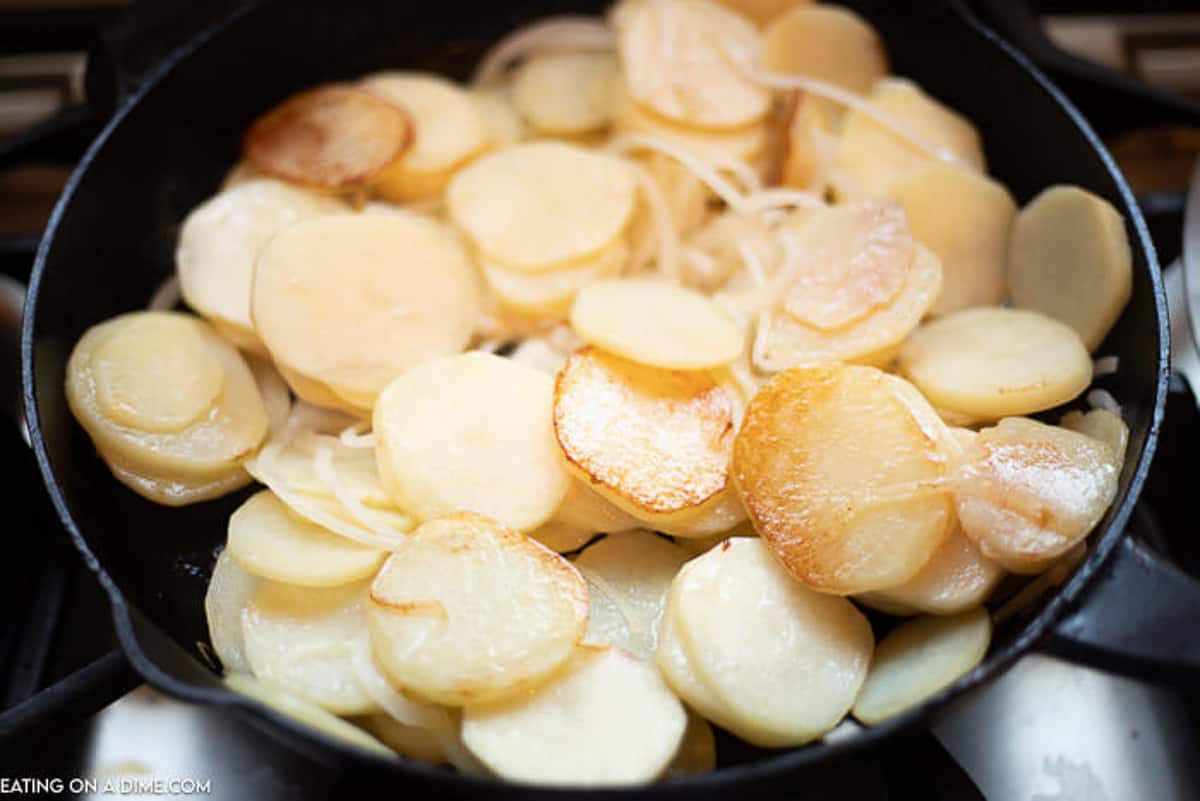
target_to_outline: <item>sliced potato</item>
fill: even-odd
[[[730,480],[723,490],[719,491],[702,504],[679,511],[664,514],[639,512],[644,526],[681,539],[706,537],[732,529],[746,521],[746,511]]]
[[[673,582],[668,594],[666,605],[659,623],[655,661],[666,682],[685,703],[705,718],[732,732],[737,724],[732,710],[697,671],[689,644],[683,640],[676,618],[679,598],[679,583]]]
[[[672,370],[701,370],[730,363],[743,352],[744,337],[739,325],[703,294],[656,280],[628,278],[597,281],[584,288],[576,297],[570,312],[571,326],[585,341],[640,364]]]
[[[933,315],[942,315],[967,307],[1000,304],[1006,296],[1005,278],[1010,232],[1016,212],[1015,202],[1003,185],[972,169],[942,162],[932,162],[903,175],[890,185],[886,192],[903,205],[913,237],[934,252],[941,261],[943,272],[943,290],[931,310]]]
[[[1004,570],[996,563],[982,555],[976,546],[957,525],[931,558],[912,579],[897,587],[856,596],[857,601],[893,615],[910,615],[918,612],[939,615],[956,614],[983,604],[1004,575]]]
[[[694,712],[688,711],[687,724],[682,740],[676,753],[666,770],[665,778],[679,778],[706,773],[716,768],[716,744],[712,728],[706,720]]]
[[[345,539],[295,514],[268,489],[249,498],[230,518],[227,551],[242,567],[252,574],[279,582],[310,587],[328,587],[344,585],[373,576],[386,556],[386,552]]]
[[[614,157],[558,142],[536,142],[517,146],[482,157],[456,174],[447,189],[448,214],[485,257],[511,269],[535,272],[555,268],[594,256],[614,242],[629,221],[634,209],[635,184],[628,166]]]
[[[512,146],[526,138],[527,133],[525,123],[513,105],[511,94],[506,88],[491,89],[475,88],[469,91],[471,98],[475,102],[487,129],[492,146],[500,148]]]
[[[1030,413],[1066,403],[1081,394],[1091,382],[1092,362],[1077,334],[1064,324],[1036,312],[1000,307],[980,307],[962,310],[922,326],[909,337],[900,350],[898,361],[901,372],[916,384],[929,401],[941,408],[987,420]]]
[[[591,487],[591,482],[580,479],[573,479],[563,503],[555,513],[555,519],[571,526],[596,532],[613,533],[639,528],[639,520],[608,501]]]
[[[368,585],[363,582],[335,587],[302,587],[269,581],[261,581],[241,614],[245,653],[254,676],[276,684],[335,714],[360,714],[375,711],[376,705],[354,674],[352,645],[355,638],[362,636],[365,627],[364,608]]]
[[[943,423],[917,390],[902,379],[868,367],[827,365],[792,369],[778,375],[752,399],[734,446],[732,474],[754,526],[792,575],[821,592],[850,594],[895,587],[911,579],[934,554],[949,532],[953,517],[946,478],[948,458],[958,451]]]
[[[238,346],[257,343],[250,311],[251,290],[254,263],[267,241],[284,228],[302,219],[346,209],[342,203],[270,179],[256,178],[241,183],[214,196],[193,210],[184,221],[175,255],[182,294],[189,306],[222,326],[222,334],[232,334]]]
[[[532,540],[478,515],[459,514],[425,523],[396,549],[372,584],[367,618],[374,652],[383,670],[400,688],[437,703],[455,706],[501,700],[531,687],[565,663],[584,634],[588,610],[587,590],[583,578],[566,560]]]
[[[1022,209],[1013,225],[1008,267],[1008,279],[1014,305],[1039,311],[1065,323],[1076,331],[1089,350],[1098,348],[1130,299],[1132,288],[1132,256],[1122,216],[1108,201],[1081,188],[1072,186],[1054,186],[1042,192]]]
[[[808,5],[813,0],[719,0],[722,4],[754,22],[761,27],[793,8]]]
[[[366,185],[402,156],[413,142],[413,127],[408,114],[401,108],[353,86],[338,84],[327,84],[294,95],[255,120],[243,139],[243,158],[258,172],[319,190],[342,191]]]
[[[653,780],[665,769],[679,747],[687,723],[684,709],[653,667],[612,647],[580,646],[565,668],[531,693],[495,704],[467,706],[463,715],[463,742],[485,765],[504,778],[541,784],[584,786],[626,785]]]
[[[443,764],[448,762],[440,735],[432,729],[408,725],[401,723],[385,713],[376,713],[365,718],[364,726],[393,751],[407,758],[434,765]]]
[[[680,147],[702,159],[738,159],[753,165],[762,158],[767,142],[767,129],[763,121],[730,129],[701,129],[669,121],[638,104],[621,85],[615,92],[612,114],[614,130],[620,133],[648,135]]]
[[[467,91],[438,75],[412,72],[385,72],[367,77],[362,83],[364,89],[407,111],[413,124],[415,135],[413,145],[373,182],[373,189],[386,199],[396,202],[421,200],[440,194],[456,169],[486,148],[490,141],[489,129],[478,105]]]
[[[926,617],[903,623],[881,641],[865,683],[853,709],[854,716],[863,723],[874,725],[920,704],[980,664],[989,646],[991,637],[991,619],[985,609],[976,608],[951,617]]]
[[[205,596],[204,605],[210,639],[226,673],[235,672],[248,673],[251,669],[245,654],[242,626],[242,612],[255,592],[260,582],[258,578],[240,567],[227,550],[223,550],[216,560]]]
[[[1004,418],[995,426],[981,431],[957,471],[955,497],[962,530],[977,544],[983,555],[1017,574],[1039,573],[1086,537],[1115,498],[1121,465],[1110,446],[1087,435],[1024,418]]]
[[[101,457],[116,479],[140,495],[154,502],[168,506],[180,506],[221,497],[245,486],[250,483],[251,478],[241,465],[234,463],[223,469],[206,472],[205,477],[192,477],[171,469],[160,469],[110,453],[101,452]]]
[[[481,264],[485,278],[501,305],[519,313],[540,317],[561,317],[566,314],[575,295],[587,285],[603,278],[619,274],[628,260],[629,251],[622,236],[595,256],[575,264],[546,272],[528,273],[485,262]]]
[[[1088,412],[1072,411],[1063,416],[1059,424],[1064,428],[1084,434],[1108,445],[1114,455],[1113,461],[1119,471],[1124,463],[1129,437],[1129,428],[1120,416],[1104,409],[1096,409]]]
[[[343,412],[356,418],[361,417],[369,412],[369,408],[360,407],[348,401],[336,392],[330,385],[307,376],[281,363],[275,362],[276,368],[291,390],[299,399],[313,405]]]
[[[591,132],[606,127],[611,119],[614,87],[620,79],[620,68],[615,57],[608,53],[575,52],[571,53],[548,53],[535,55],[521,65],[515,75],[512,91],[513,104],[534,129],[544,134],[569,136]]]
[[[689,563],[678,576],[677,626],[697,672],[723,701],[732,715],[730,730],[747,741],[770,748],[803,744],[831,730],[849,710],[867,673],[874,641],[869,623],[848,600],[811,590],[793,580],[778,564],[761,539],[734,538]]]
[[[774,19],[763,31],[764,62],[771,71],[803,75],[839,86],[857,94],[866,94],[888,71],[887,53],[877,32],[857,13],[843,6],[803,4]]]
[[[554,383],[545,373],[491,354],[474,352],[426,363],[397,378],[380,397],[374,413],[377,464],[385,485],[399,504],[424,520],[461,511],[475,511],[517,530],[530,531],[549,520],[566,496],[570,481],[555,443],[552,418]],[[520,459],[520,469],[514,469],[514,458]]]
[[[269,435],[274,435],[280,432],[287,423],[292,407],[292,401],[288,385],[273,363],[260,356],[246,355],[246,362],[254,376],[269,422]]]
[[[679,125],[710,129],[730,129],[756,122],[766,115],[770,101],[769,92],[730,67],[726,47],[741,56],[758,62],[761,52],[760,36],[752,23],[726,8],[708,0],[677,0],[668,4],[644,0],[623,0],[610,11],[609,19],[614,30],[625,83],[632,98],[651,111]]]
[[[670,514],[698,508],[725,489],[728,479],[729,455],[733,434],[733,402],[727,391],[705,373],[661,370],[634,363],[593,348],[584,348],[572,356],[557,379],[553,414],[555,437],[574,474],[633,517]]]
[[[589,529],[576,527],[559,521],[552,520],[528,532],[529,536],[557,553],[568,553],[579,549],[596,536],[596,532]]]
[[[826,106],[819,103],[819,99],[805,93],[797,93],[788,118],[781,147],[782,151],[779,166],[779,183],[783,186],[807,190],[824,195],[829,186],[834,155],[837,145],[837,139],[832,130],[831,116]]]
[[[413,214],[388,215],[332,215],[301,221],[272,239],[258,260],[253,295],[255,327],[275,360],[308,377],[352,392],[374,395],[399,374],[421,362],[460,351],[467,344],[479,310],[478,282],[469,256],[453,234],[439,222]]]
[[[915,167],[933,159],[932,155],[916,148],[911,143],[860,110],[850,110],[844,120],[834,161],[837,172],[835,187],[841,199],[885,194],[892,181]],[[946,152],[964,166],[984,171],[985,162],[978,132],[967,120],[927,95],[915,84],[906,80],[888,78],[878,82],[868,97],[876,109],[896,121],[927,147]]]

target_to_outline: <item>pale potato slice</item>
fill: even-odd
[[[597,281],[589,285],[576,295],[570,314],[570,325],[584,340],[605,350],[644,365],[672,370],[702,370],[730,363],[742,353],[745,338],[739,325],[703,294],[653,279],[626,278]]]
[[[745,522],[747,518],[746,511],[730,480],[726,487],[698,506],[671,513],[663,514],[640,512],[642,525],[681,539],[706,537],[729,530]]]
[[[263,357],[254,355],[246,355],[246,361],[255,379],[269,422],[269,435],[274,435],[280,432],[287,423],[292,407],[292,401],[288,385],[273,363]]]
[[[224,682],[229,688],[278,712],[294,719],[334,739],[343,741],[377,755],[390,757],[394,754],[387,746],[363,730],[275,683],[264,681],[245,673],[233,673],[225,677]]]
[[[991,619],[985,609],[977,608],[951,617],[926,617],[903,623],[886,636],[879,644],[869,673],[853,709],[854,716],[863,723],[874,725],[920,704],[979,665],[986,653],[991,639]]]
[[[941,408],[985,419],[1032,413],[1065,403],[1080,395],[1092,381],[1092,362],[1086,349],[1072,328],[1037,312],[1000,307],[979,307],[961,310],[920,327],[904,343],[898,357],[899,368],[931,402]]]
[[[432,729],[404,724],[384,713],[376,713],[366,717],[363,722],[366,728],[388,747],[402,756],[417,761],[435,765],[447,763],[447,758],[440,735]]]
[[[554,519],[528,532],[529,536],[557,553],[568,553],[579,549],[596,536],[596,532],[585,528],[580,528]]]
[[[626,89],[635,101],[677,125],[718,130],[748,125],[765,118],[770,100],[769,92],[730,66],[728,50],[756,62],[761,56],[761,38],[752,23],[726,8],[708,0],[676,0],[667,4],[644,0],[623,0],[610,11],[609,18],[615,34]]]
[[[763,31],[764,62],[770,71],[803,75],[839,86],[857,94],[867,94],[888,72],[887,54],[878,33],[856,12],[842,6],[804,4],[774,19]]]
[[[240,567],[226,550],[222,550],[215,563],[204,600],[205,615],[211,643],[226,673],[235,672],[249,673],[251,668],[245,654],[242,626],[242,613],[261,582],[257,577]]]
[[[483,157],[456,173],[447,190],[448,214],[484,256],[511,269],[534,272],[552,269],[593,256],[614,243],[631,218],[636,197],[634,180],[628,167],[615,157],[559,142],[546,141],[518,145]]]
[[[1005,278],[1010,232],[1016,213],[1016,204],[1003,185],[972,169],[942,162],[934,162],[917,168],[894,181],[886,192],[902,204],[913,237],[938,255],[943,269],[943,290],[930,311],[935,315],[943,315],[967,307],[1000,304],[1006,296]]]
[[[479,308],[479,282],[468,254],[450,230],[437,221],[413,214],[387,215],[329,215],[299,222],[271,240],[258,260],[253,293],[253,312],[257,331],[276,361],[303,375],[355,393],[377,394],[396,376],[420,362],[458,352],[468,343]]]
[[[310,587],[332,587],[356,582],[374,575],[386,556],[386,552],[345,539],[295,514],[268,489],[249,498],[230,518],[226,551],[249,573],[275,581]]]
[[[1129,428],[1120,416],[1104,409],[1096,409],[1088,412],[1072,411],[1063,416],[1058,424],[1064,428],[1084,434],[1108,445],[1114,455],[1113,462],[1119,467],[1124,464],[1129,436]]]
[[[632,516],[665,515],[696,509],[724,490],[728,481],[729,455],[733,434],[733,401],[728,391],[703,372],[667,371],[646,367],[593,348],[583,348],[570,358],[556,382],[553,416],[555,437],[575,476]]]
[[[484,261],[480,265],[487,282],[502,306],[517,312],[534,316],[559,318],[566,314],[576,294],[587,285],[604,278],[619,274],[628,260],[629,251],[622,235],[598,254],[583,261],[551,271],[530,273],[514,270]]]
[[[261,581],[243,610],[242,621],[245,655],[253,673],[258,678],[277,684],[335,714],[359,714],[375,711],[376,705],[354,674],[352,645],[355,638],[362,636],[365,628],[364,605],[367,594],[367,583],[361,582],[334,587],[302,587],[270,581]]]
[[[820,103],[818,98],[802,93],[797,93],[793,108],[788,118],[781,147],[782,151],[778,176],[780,185],[824,194],[829,186],[834,155],[837,145],[837,138],[832,130],[831,115],[827,106]]]
[[[440,194],[455,170],[487,147],[491,140],[488,126],[478,105],[467,91],[441,76],[416,72],[385,72],[366,77],[361,84],[366,90],[407,111],[411,118],[415,134],[413,145],[372,183],[375,191],[385,199],[397,202],[420,200]]]
[[[992,428],[981,430],[972,447],[967,450],[956,476],[955,495],[960,525],[985,556],[1014,573],[1039,573],[1086,537],[1115,498],[1121,465],[1110,446],[1087,435],[1024,418],[1005,418]]]
[[[619,133],[640,134],[663,140],[707,161],[718,159],[738,159],[753,165],[762,157],[767,144],[767,130],[764,121],[729,129],[701,129],[674,123],[655,114],[638,104],[621,85],[615,93],[612,114],[614,130]]]
[[[485,765],[501,777],[525,782],[566,786],[620,786],[653,780],[665,769],[680,745],[687,723],[685,710],[653,667],[613,647],[580,646],[563,669],[529,694],[495,704],[466,706],[463,715],[462,734],[464,743]]]
[[[722,4],[737,12],[760,26],[764,26],[776,18],[793,8],[806,6],[810,4],[813,0],[719,0]]]
[[[939,615],[956,614],[983,604],[1004,575],[1004,570],[996,563],[982,555],[978,548],[957,525],[931,558],[913,578],[901,585],[885,590],[858,595],[855,600],[889,614],[910,615],[918,612]]]
[[[574,52],[570,53],[547,53],[534,55],[517,69],[512,88],[513,105],[536,131],[544,134],[569,136],[591,132],[606,127],[611,119],[614,87],[620,79],[620,67],[615,57],[609,53]]]
[[[664,774],[665,778],[679,778],[706,773],[716,768],[716,744],[712,728],[706,720],[694,712],[688,710],[687,725],[682,740],[676,753]]]
[[[319,190],[340,191],[365,186],[401,157],[413,142],[413,124],[405,110],[355,87],[341,84],[327,84],[294,95],[255,120],[243,139],[243,158],[258,172]]]
[[[752,523],[791,574],[821,592],[848,594],[891,588],[907,582],[929,561],[950,531],[953,515],[947,480],[947,460],[958,451],[943,423],[915,388],[902,379],[869,367],[825,365],[791,369],[777,376],[751,401],[733,451],[733,476]]]
[[[337,393],[327,384],[304,375],[281,363],[275,362],[276,368],[293,393],[301,400],[314,405],[343,412],[355,417],[361,417],[371,410],[351,403]]]
[[[240,464],[234,463],[220,470],[209,471],[202,477],[195,477],[170,469],[161,470],[114,454],[101,452],[100,456],[115,477],[122,483],[147,499],[166,506],[180,506],[221,497],[245,486],[250,483],[251,477]]]
[[[175,254],[176,265],[183,297],[190,307],[221,325],[223,334],[233,334],[235,344],[241,346],[258,342],[249,310],[254,263],[267,241],[284,228],[302,219],[346,209],[342,203],[271,179],[255,178],[241,183],[214,196],[193,210],[184,221]]]
[[[586,582],[568,561],[528,538],[477,515],[459,514],[425,523],[396,549],[372,584],[367,618],[373,650],[383,670],[399,687],[431,701],[454,706],[500,700],[532,687],[565,663],[584,634],[588,610]]]
[[[614,533],[634,529],[640,526],[639,520],[610,502],[592,488],[590,480],[573,479],[563,502],[555,514],[555,519],[571,526],[596,532]]]
[[[654,660],[665,680],[672,689],[687,705],[705,718],[732,732],[737,719],[728,705],[698,673],[688,644],[683,639],[676,619],[679,602],[679,583],[673,582],[668,594],[666,605],[660,619]]]
[[[469,92],[478,109],[483,120],[493,147],[502,148],[514,145],[526,138],[527,134],[525,123],[513,105],[511,93],[507,88],[488,89],[474,88]]]
[[[268,418],[253,375],[240,354],[199,319],[176,312],[134,312],[91,327],[74,347],[67,368],[67,398],[72,412],[105,457],[132,472],[153,478],[178,480],[182,486],[227,479],[240,460],[254,451],[267,432]],[[180,387],[192,387],[208,397],[203,406]],[[208,378],[186,377],[197,364],[208,365],[199,368]],[[217,390],[213,395],[214,365],[220,372]],[[189,423],[176,430],[161,431],[189,418]],[[181,379],[175,386],[164,387],[164,378]],[[126,421],[137,421],[135,425],[125,425],[111,418],[113,414]],[[114,346],[106,346],[119,333]]]
[[[316,460],[318,450],[323,447],[330,449],[332,462],[342,485],[365,506],[371,509],[401,513],[381,482],[372,448],[348,448],[334,437],[306,428],[298,430],[294,429],[268,441],[267,445],[253,458],[247,461],[246,466],[258,481],[269,486],[280,485],[293,492],[309,496],[336,499],[335,490],[317,473]],[[269,456],[269,464],[263,464],[268,446],[277,446]]]
[[[853,324],[837,330],[825,330],[800,322],[791,315],[778,312],[765,313],[761,316],[754,344],[754,366],[760,370],[772,372],[799,365],[821,362],[840,361],[885,367],[892,359],[901,342],[916,326],[938,297],[942,284],[941,261],[930,251],[917,243],[909,273],[901,290],[894,300]]]
[[[629,644],[625,648],[640,658],[649,659],[656,647],[658,621],[662,613],[671,581],[691,555],[679,546],[645,530],[637,530],[607,536],[584,550],[573,562],[587,580],[601,589],[607,598],[619,608],[630,629]]]
[[[699,675],[724,702],[733,717],[731,731],[747,741],[767,747],[802,745],[832,729],[849,710],[866,676],[874,641],[869,622],[848,600],[814,591],[795,581],[777,562],[761,539],[734,538],[689,563],[677,576],[678,598],[675,616],[682,640]]]
[[[1017,216],[1013,226],[1008,266],[1008,280],[1014,305],[1039,311],[1072,326],[1090,351],[1100,345],[1128,302],[1132,289],[1132,256],[1122,215],[1105,199],[1074,186],[1054,186],[1045,190],[1026,205]]]
[[[507,527],[529,532],[550,519],[565,497],[571,481],[556,448],[552,418],[554,383],[545,373],[488,353],[473,352],[420,365],[394,381],[380,397],[374,413],[377,464],[385,486],[400,505],[424,520],[460,511],[472,511],[489,516]],[[514,470],[514,458],[521,466]]]
[[[860,110],[852,110],[845,116],[834,161],[836,172],[835,188],[841,199],[886,194],[888,185],[899,176],[933,158]],[[984,172],[985,162],[979,135],[970,122],[926,94],[915,84],[906,80],[888,78],[878,82],[867,97],[877,109],[896,121],[928,147],[947,152],[957,161],[965,166]]]

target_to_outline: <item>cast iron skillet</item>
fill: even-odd
[[[154,686],[187,700],[241,708],[258,724],[316,757],[417,794],[541,797],[554,792],[460,776],[417,764],[365,756],[227,691],[202,657],[207,638],[202,605],[210,565],[225,536],[226,521],[246,493],[183,509],[170,509],[146,502],[114,481],[67,410],[63,389],[65,363],[72,346],[88,326],[143,305],[172,270],[175,239],[185,214],[214,191],[238,152],[239,136],[254,116],[294,91],[322,81],[351,78],[381,68],[421,68],[465,78],[484,46],[525,21],[551,13],[596,12],[602,5],[584,0],[522,0],[500,4],[431,3],[361,0],[352,7],[329,0],[264,1],[236,11],[169,56],[106,126],[79,166],[54,214],[38,255],[25,314],[22,349],[24,392],[29,431],[49,492],[72,538],[110,596],[121,644],[134,667]],[[712,774],[609,795],[667,798],[741,797],[785,789],[804,770],[857,754],[929,723],[950,701],[998,676],[1015,658],[1035,648],[1073,654],[1145,676],[1180,677],[1200,666],[1200,642],[1185,626],[1200,613],[1200,589],[1125,534],[1156,443],[1169,367],[1163,285],[1144,223],[1111,159],[1075,108],[1024,58],[951,1],[901,3],[891,0],[851,2],[885,37],[895,73],[907,75],[972,119],[984,135],[990,170],[1023,202],[1052,183],[1076,183],[1107,198],[1124,214],[1134,255],[1133,298],[1100,353],[1118,355],[1121,370],[1103,383],[1121,402],[1132,434],[1116,502],[1093,534],[1088,555],[1065,583],[1027,613],[999,627],[986,662],[919,708],[852,737],[769,754],[731,743],[722,749],[723,768]]]

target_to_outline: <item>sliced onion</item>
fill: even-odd
[[[147,308],[152,311],[165,311],[175,308],[181,300],[181,286],[177,275],[173,275],[163,282],[150,298]]]
[[[484,54],[471,80],[477,86],[493,85],[515,61],[535,53],[582,51],[604,51],[615,49],[614,37],[602,20],[593,17],[574,15],[564,15],[546,18],[517,30],[500,40]]]
[[[388,526],[379,522],[378,516],[365,506],[359,498],[349,491],[338,474],[333,462],[331,445],[327,442],[319,442],[314,455],[314,466],[317,477],[329,488],[334,497],[360,525],[377,536],[383,541],[393,542],[392,548],[403,538],[403,532],[399,532]]]
[[[338,435],[339,440],[343,446],[356,449],[371,449],[375,447],[375,440],[373,432],[366,431],[368,421],[361,421],[345,428]]]
[[[1116,374],[1119,368],[1119,357],[1115,355],[1108,355],[1097,358],[1094,362],[1093,371],[1093,378],[1099,378],[1109,375]]]
[[[615,138],[607,145],[610,150],[627,153],[642,150],[648,150],[662,154],[674,160],[691,172],[706,185],[732,209],[741,213],[749,213],[745,198],[737,188],[719,173],[715,167],[671,142],[660,138],[641,134],[626,134]]]
[[[678,259],[680,244],[670,207],[661,189],[651,175],[640,165],[630,163],[634,178],[649,208],[654,228],[654,238],[657,250],[658,271],[678,282],[680,274]],[[635,267],[641,266],[635,262]]]
[[[1113,395],[1106,390],[1099,388],[1095,388],[1087,393],[1086,399],[1091,408],[1096,409],[1101,409],[1112,413],[1121,417],[1121,407]]]

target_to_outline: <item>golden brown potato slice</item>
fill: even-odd
[[[619,274],[628,261],[629,251],[622,235],[597,255],[577,263],[550,271],[531,273],[509,269],[501,265],[484,262],[480,264],[487,282],[501,305],[517,313],[538,317],[561,318],[567,312],[574,297],[581,289],[598,280]]]
[[[915,331],[902,346],[898,359],[900,369],[937,407],[986,420],[1035,412],[1066,403],[1081,394],[1091,382],[1092,362],[1082,342],[1071,328],[1037,312],[999,307],[979,307],[961,310],[927,324]]]
[[[1072,186],[1054,186],[1044,191],[1026,205],[1017,216],[1013,229],[1008,268],[1008,279],[1014,305],[1039,311],[1065,323],[1076,331],[1090,351],[1100,345],[1130,299],[1132,281],[1132,256],[1122,216],[1109,202],[1081,188]]]
[[[991,639],[991,619],[985,609],[976,608],[952,617],[919,618],[900,625],[881,641],[865,683],[853,709],[854,716],[863,723],[874,725],[923,702],[973,669],[983,660]]]
[[[1087,435],[1024,418],[1005,418],[992,428],[982,430],[957,471],[955,496],[960,523],[965,533],[977,544],[983,555],[1017,574],[1039,573],[1088,535],[1115,498],[1120,467],[1110,446]]]
[[[839,86],[852,92],[865,95],[888,71],[887,55],[879,35],[864,19],[850,9],[835,5],[809,5],[805,4],[774,19],[763,31],[764,64],[773,72],[799,74]]]
[[[256,120],[243,138],[243,158],[258,172],[318,190],[339,191],[365,186],[401,157],[413,142],[413,127],[409,117],[402,108],[355,87],[341,84],[327,84],[294,95]]]
[[[909,580],[927,563],[947,536],[953,519],[951,499],[945,484],[948,458],[957,450],[944,425],[917,390],[902,379],[868,367],[835,365],[794,368],[774,377],[751,402],[734,446],[732,474],[754,526],[794,577],[823,592],[849,594],[892,588]]]
[[[1120,466],[1124,464],[1129,435],[1129,429],[1120,416],[1104,409],[1096,409],[1089,412],[1072,411],[1063,416],[1058,424],[1064,428],[1084,434],[1108,445],[1114,454],[1113,460],[1120,471]]]
[[[226,673],[235,672],[249,673],[250,665],[246,658],[242,626],[242,613],[261,581],[257,577],[241,568],[227,551],[223,550],[216,560],[204,600],[205,616],[212,645]]]
[[[575,52],[571,53],[546,53],[533,56],[519,67],[514,78],[512,92],[513,104],[534,129],[543,134],[569,136],[587,133],[606,127],[611,120],[614,87],[620,79],[620,67],[615,57],[608,53]]]
[[[813,0],[720,0],[721,3],[745,17],[761,27],[793,8],[806,6],[810,4]]]
[[[479,287],[473,263],[454,233],[438,221],[413,214],[386,215],[328,215],[299,222],[271,240],[257,263],[252,306],[256,329],[278,364],[337,389],[372,398],[399,374],[421,362],[459,352],[468,343],[479,309]]]
[[[396,202],[421,200],[440,194],[455,170],[487,147],[490,141],[489,129],[478,105],[467,91],[439,75],[414,72],[386,72],[366,77],[361,84],[365,90],[408,112],[414,129],[413,145],[372,183],[374,188],[383,198]]]
[[[729,455],[733,434],[733,402],[727,391],[705,373],[661,370],[640,365],[593,348],[584,348],[572,356],[560,374],[555,387],[554,428],[558,443],[574,473],[611,501],[635,517],[675,513],[701,506],[725,489],[728,479]]]
[[[730,67],[726,48],[757,62],[761,52],[760,35],[751,22],[726,8],[707,0],[675,0],[666,4],[642,0],[623,0],[610,11],[609,19],[616,36],[625,85],[635,101],[675,124],[708,129],[729,129],[753,123],[767,115],[770,93]]]
[[[932,158],[861,110],[851,110],[844,119],[835,156],[836,189],[840,199],[886,194],[888,185],[898,177]],[[893,119],[929,148],[946,152],[962,165],[983,171],[985,164],[979,135],[970,122],[927,95],[911,81],[888,78],[877,82],[868,98],[878,110]]]
[[[1001,303],[1005,297],[1005,278],[1010,232],[1016,212],[1015,202],[1003,186],[975,170],[942,162],[933,162],[915,169],[899,178],[888,187],[888,194],[903,205],[913,237],[934,252],[941,261],[943,272],[943,290],[931,310],[933,315],[943,315],[962,308]]]
[[[583,578],[566,560],[532,540],[478,515],[459,514],[425,523],[396,549],[372,584],[367,616],[374,653],[384,671],[401,689],[437,703],[456,706],[502,700],[533,686],[567,662],[584,634],[587,616],[587,591]]]

